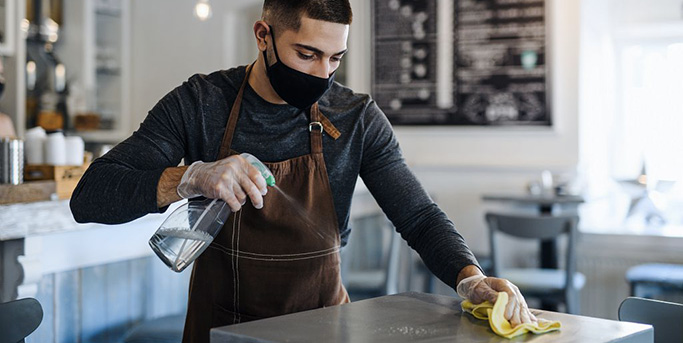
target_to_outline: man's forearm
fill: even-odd
[[[188,166],[183,166],[179,167],[170,167],[165,169],[159,180],[157,188],[157,206],[161,208],[182,199],[177,192],[177,187],[182,177]]]

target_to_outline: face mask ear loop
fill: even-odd
[[[273,42],[273,48],[276,59],[276,62],[280,62],[282,60],[279,58],[279,54],[278,54],[275,42],[274,30],[273,29],[269,24],[270,32]]]

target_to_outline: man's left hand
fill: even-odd
[[[517,287],[508,280],[494,277],[487,277],[481,274],[468,277],[460,281],[457,287],[457,292],[460,297],[470,300],[474,305],[488,300],[492,305],[496,302],[498,292],[504,292],[508,293],[509,298],[504,317],[511,322],[509,323],[514,327],[522,323],[533,323],[537,322],[537,318],[531,313],[524,298]]]

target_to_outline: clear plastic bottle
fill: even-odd
[[[163,262],[172,270],[176,272],[181,272],[195,260],[210,244],[218,234],[231,213],[230,207],[223,200],[200,198],[190,200],[172,212],[150,239],[149,244],[152,249]],[[269,169],[255,157],[246,153],[240,155],[258,169],[266,180],[267,186],[275,186],[275,180]]]

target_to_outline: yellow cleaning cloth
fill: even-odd
[[[512,328],[510,322],[504,318],[505,308],[508,302],[508,294],[505,292],[498,292],[498,298],[493,306],[488,301],[475,305],[468,300],[463,301],[461,304],[463,310],[472,314],[475,318],[484,320],[488,319],[491,328],[496,334],[509,339],[528,332],[532,332],[536,334],[544,333],[559,330],[561,326],[560,321],[549,321],[538,317],[538,323],[524,323]]]

